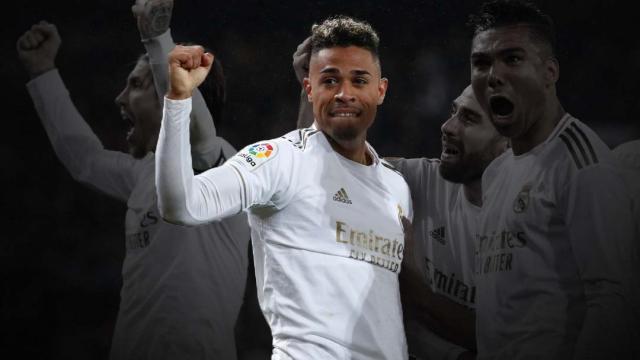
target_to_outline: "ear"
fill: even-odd
[[[303,79],[303,87],[307,95],[308,102],[312,102],[312,89],[311,82],[308,76]]]
[[[383,104],[386,93],[388,86],[388,79],[384,77],[380,79],[378,86],[378,105],[379,105]]]
[[[559,78],[560,70],[558,61],[555,57],[551,57],[546,60],[544,65],[545,67],[545,80],[548,85],[555,85]]]

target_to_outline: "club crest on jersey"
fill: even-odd
[[[263,143],[257,143],[250,146],[240,151],[235,157],[237,161],[243,164],[251,169],[254,169],[267,161],[275,156],[275,154],[277,151],[277,145],[274,143],[265,142]]]
[[[515,213],[520,213],[524,212],[527,208],[530,202],[530,198],[529,194],[531,189],[531,184],[525,184],[522,189],[516,197],[515,201],[514,199],[513,209]]]

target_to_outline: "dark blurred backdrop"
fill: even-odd
[[[142,49],[130,8],[132,1],[49,1],[37,0],[3,5],[0,72],[3,83],[0,155],[3,230],[0,242],[0,359],[16,353],[22,358],[61,359],[106,358],[117,309],[121,267],[124,253],[124,205],[75,183],[55,157],[25,89],[26,76],[17,60],[14,41],[35,22],[45,19],[57,25],[63,41],[57,64],[78,108],[108,148],[125,150],[125,126],[113,101]],[[469,82],[468,54],[471,34],[465,27],[466,18],[481,2],[472,1],[228,1],[176,0],[171,28],[175,40],[202,43],[213,49],[224,65],[227,77],[228,103],[223,121],[218,124],[219,133],[238,148],[253,141],[279,136],[295,127],[299,89],[291,65],[291,53],[307,35],[311,25],[329,15],[343,13],[371,21],[381,35],[383,73],[391,80],[388,95],[370,134],[370,141],[382,155],[438,157],[440,125],[447,117],[453,100]],[[637,16],[631,2],[599,1],[538,1],[539,6],[554,18],[558,30],[561,73],[558,90],[566,110],[595,129],[611,147],[640,136],[639,112],[640,44],[637,38]]]

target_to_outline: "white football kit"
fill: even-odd
[[[184,227],[164,222],[158,213],[155,186],[155,158],[151,153],[142,159],[135,159],[128,154],[106,150],[76,109],[57,70],[52,70],[32,80],[27,86],[41,120],[57,156],[75,179],[119,200],[127,203],[125,227],[125,242],[126,252],[122,272],[123,281],[119,311],[112,342],[110,358],[115,360],[130,359],[236,359],[234,325],[243,300],[247,268],[247,248],[250,235],[245,216],[241,215],[200,227]],[[235,150],[221,138],[216,138],[205,153],[198,154],[200,163],[220,163],[235,154]],[[202,98],[198,93],[198,113],[208,112]],[[149,53],[152,61],[159,50],[156,43]],[[168,42],[173,44],[167,32],[160,41]]]
[[[418,158],[416,159],[389,159],[392,165],[403,174],[409,186],[412,195],[414,214],[413,228],[415,241],[420,243],[421,254],[416,254],[417,258],[425,265],[425,278],[432,291],[445,296],[453,301],[474,309],[476,289],[473,277],[474,251],[474,238],[477,218],[480,208],[469,202],[464,194],[463,185],[444,180],[439,172],[440,161],[436,159]],[[412,354],[427,359],[455,359],[467,349],[446,341],[420,325],[407,325],[407,337]]]
[[[633,216],[636,228],[636,244],[640,244],[640,140],[634,140],[620,145],[613,150],[614,155],[618,161],[620,166],[628,189],[631,195],[632,200]]]
[[[627,196],[620,179],[614,175],[610,151],[591,129],[567,113],[546,140],[526,153],[515,157],[510,149],[491,163],[483,175],[483,206],[478,224],[475,275],[478,292],[476,305],[478,352],[478,359],[520,359],[627,358],[630,334],[628,321],[632,316],[630,300],[630,272],[629,245],[632,225]]]
[[[272,330],[274,347],[272,359],[406,359],[407,354],[400,302],[398,279],[404,248],[404,238],[400,215],[411,217],[412,210],[409,190],[403,177],[377,156],[370,146],[374,164],[367,166],[346,159],[333,150],[324,133],[312,128],[294,131],[281,138],[261,142],[248,146],[221,166],[194,177],[188,147],[188,116],[191,109],[191,100],[165,100],[164,116],[157,152],[157,180],[159,204],[165,218],[181,223],[194,224],[202,223],[247,210],[252,233],[258,296],[262,310]]]

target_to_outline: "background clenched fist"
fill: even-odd
[[[33,78],[45,72],[55,68],[55,60],[61,41],[56,26],[45,21],[35,24],[18,39],[16,46],[19,58],[31,78]]]

